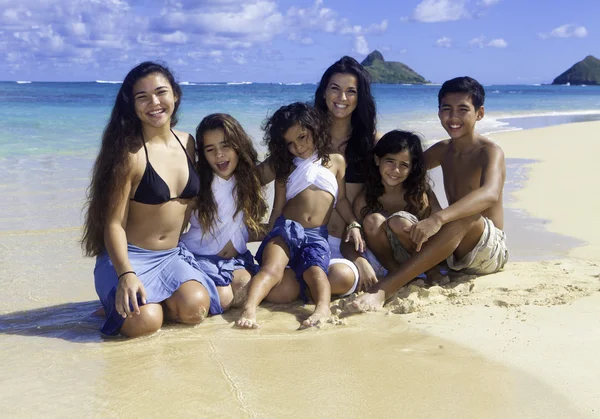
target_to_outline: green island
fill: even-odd
[[[552,83],[554,85],[563,85],[567,84],[572,85],[600,85],[600,59],[599,59],[589,54],[585,59],[575,64],[570,68],[554,79]]]
[[[430,83],[429,81],[405,64],[400,62],[386,61],[380,51],[374,50],[360,63],[364,66],[371,76],[373,83],[390,84],[421,84]]]

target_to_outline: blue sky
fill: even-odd
[[[486,84],[521,84],[546,83],[589,54],[600,58],[600,1],[596,0],[477,0],[200,0],[0,0],[0,80],[68,81],[121,80],[134,65],[145,60],[165,60],[181,81],[316,82],[326,67],[343,55],[352,55],[360,61],[372,50],[379,49],[387,61],[402,61],[434,83],[460,75],[471,75]]]

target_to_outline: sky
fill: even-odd
[[[373,50],[378,49],[387,61],[401,61],[432,82],[438,83],[460,75],[469,75],[486,84],[524,84],[547,83],[589,54],[600,58],[600,0],[594,0],[357,0],[18,0],[0,0],[0,80],[65,81],[122,80],[131,68],[144,60],[163,60],[173,70],[179,81],[200,82],[317,82],[325,69],[343,55],[350,55],[361,61]]]

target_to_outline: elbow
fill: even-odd
[[[488,203],[488,207],[490,207],[494,205],[501,200],[501,191],[490,191],[486,196],[486,202]]]

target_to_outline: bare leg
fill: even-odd
[[[415,246],[409,235],[405,230],[405,228],[411,226],[413,222],[405,218],[399,216],[395,216],[387,219],[388,226],[398,239],[404,248],[411,254],[415,254]],[[445,277],[439,272],[439,266],[435,265],[430,269],[425,272],[428,280],[441,282]]]
[[[163,321],[163,310],[161,304],[147,304],[140,307],[140,314],[127,318],[120,330],[120,334],[127,337],[133,338],[154,333],[161,328]]]
[[[247,297],[248,289],[248,285],[251,279],[251,274],[245,269],[238,269],[233,272],[233,277],[231,285],[232,293],[232,300],[231,307],[241,307],[245,301]]]
[[[327,275],[330,285],[331,290],[330,291],[332,295],[343,295],[350,291],[355,282],[355,273],[350,267],[343,263],[335,263],[329,266]]]
[[[165,317],[170,320],[186,324],[198,324],[202,322],[208,314],[210,306],[210,299],[208,291],[201,283],[194,280],[190,280],[183,283],[176,292],[163,303],[165,310]]]
[[[286,268],[281,282],[270,291],[265,300],[271,303],[280,304],[284,304],[289,303],[298,299],[300,294],[300,286],[294,271],[290,268]]]
[[[304,327],[316,326],[320,320],[325,320],[331,316],[330,306],[331,296],[331,292],[330,285],[325,272],[319,267],[313,266],[304,271],[303,278],[307,284],[316,305],[315,309],[312,315],[303,322]]]
[[[281,237],[276,237],[266,245],[263,254],[262,266],[259,271],[251,280],[249,284],[248,297],[240,318],[236,321],[236,325],[243,328],[257,328],[256,315],[256,310],[258,306],[265,298],[273,288],[277,286],[282,280],[285,268],[289,260],[289,249]]]
[[[383,307],[384,302],[402,287],[419,274],[430,269],[454,253],[457,258],[461,258],[474,248],[484,229],[482,216],[476,215],[451,222],[442,227],[439,232],[432,237],[422,246],[421,251],[415,253],[401,266],[399,270],[385,277],[363,294],[347,306],[354,311],[374,311]]]
[[[232,303],[234,296],[231,284],[226,286],[216,286],[219,297],[221,307],[224,311],[228,309]]]
[[[370,214],[363,220],[363,225],[367,246],[384,268],[389,272],[393,272],[399,269],[400,265],[393,259],[393,252],[388,239],[386,231],[386,219],[382,214],[374,213],[375,214]],[[392,217],[396,219],[400,217]]]

